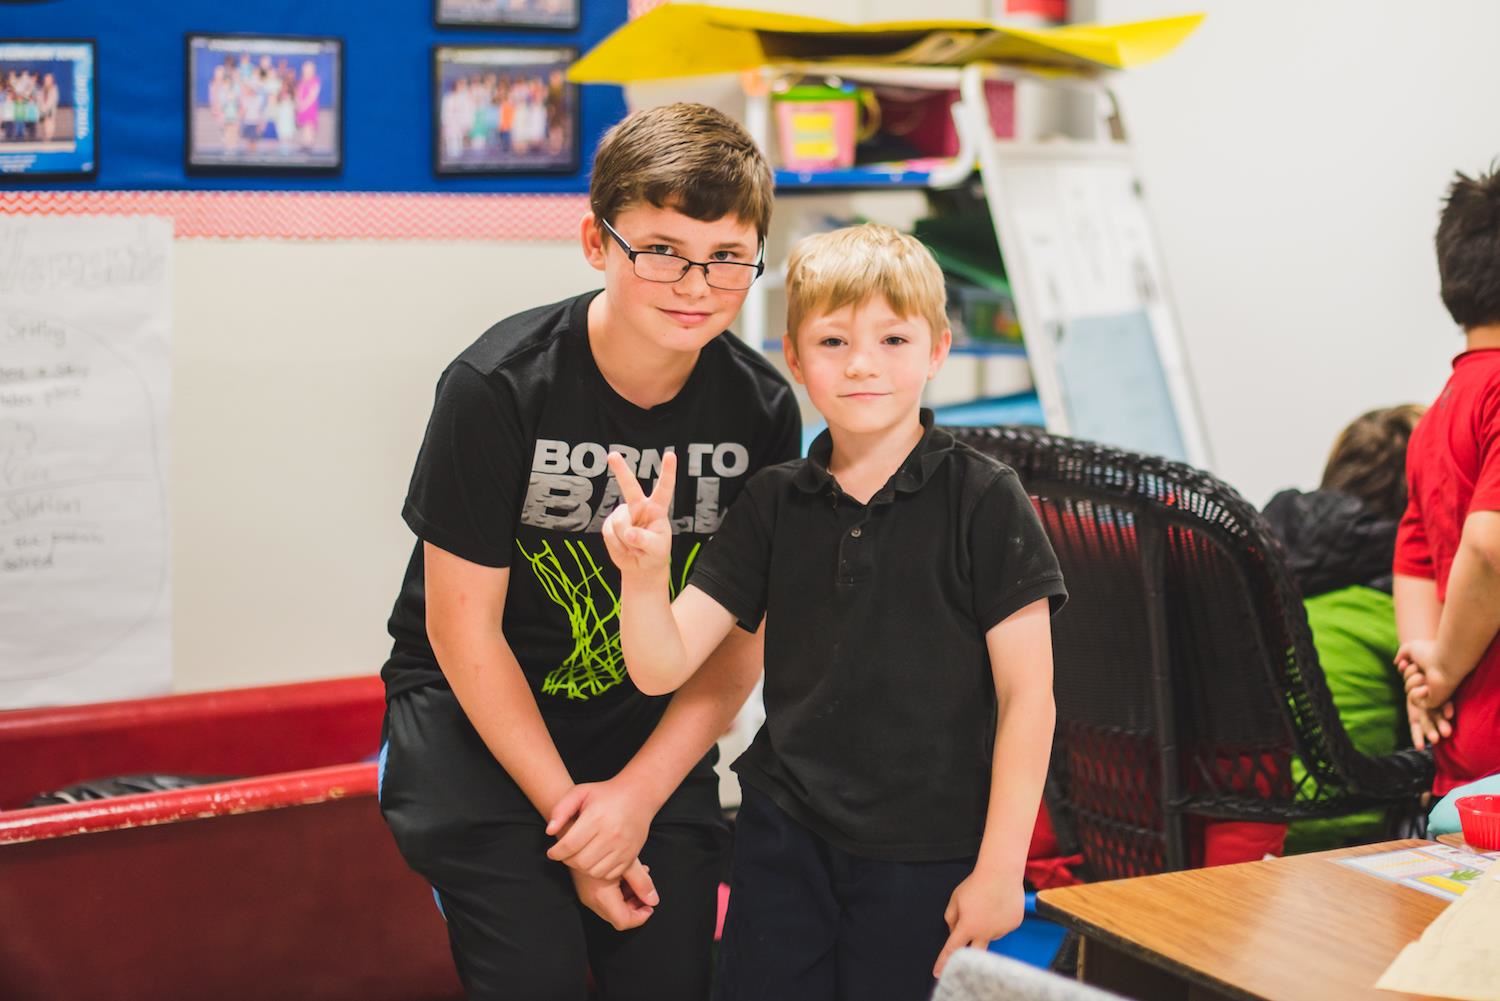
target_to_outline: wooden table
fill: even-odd
[[[1038,913],[1076,930],[1083,938],[1080,962],[1081,979],[1129,997],[1165,1001],[1207,1001],[1221,998],[1329,1001],[1394,1001],[1417,996],[1375,990],[1374,984],[1403,946],[1416,939],[1448,903],[1440,898],[1336,863],[1338,859],[1431,843],[1418,840],[1403,840],[1349,849],[1048,890],[1038,895]]]

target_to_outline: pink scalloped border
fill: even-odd
[[[0,215],[153,215],[173,218],[177,238],[333,240],[472,240],[495,241],[570,240],[576,238],[579,221],[589,206],[585,195],[508,194],[486,195],[255,191],[26,191],[0,193]]]

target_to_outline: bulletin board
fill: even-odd
[[[982,154],[982,172],[1048,430],[1207,467],[1211,461],[1165,275],[1140,185],[1127,147],[1106,143],[1065,146],[988,143]]]
[[[597,85],[579,88],[579,171],[570,173],[438,177],[433,170],[432,47],[458,44],[560,46],[587,51],[626,20],[626,0],[579,0],[580,25],[570,30],[438,27],[431,0],[259,0],[253,3],[227,3],[220,0],[42,0],[5,6],[1,39],[93,39],[97,45],[98,176],[93,181],[47,182],[48,187],[115,190],[284,190],[356,192],[463,193],[497,192],[574,193],[587,191],[587,166],[601,133],[625,114],[621,89]],[[342,172],[332,176],[282,176],[259,174],[208,176],[187,173],[184,166],[185,37],[191,33],[336,37],[343,41],[344,151]],[[18,183],[0,177],[0,192]]]

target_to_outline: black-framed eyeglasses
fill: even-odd
[[[677,255],[633,249],[608,221],[600,219],[602,225],[619,245],[632,263],[636,276],[644,280],[659,283],[675,283],[683,279],[692,267],[702,268],[708,286],[722,290],[740,291],[748,289],[763,272],[765,267],[763,259],[753,264],[729,261],[696,262]]]

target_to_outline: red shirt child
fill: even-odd
[[[1451,378],[1412,434],[1407,452],[1408,507],[1399,528],[1394,564],[1395,574],[1434,581],[1438,602],[1448,603],[1449,578],[1469,514],[1500,511],[1500,347],[1467,351],[1455,359]],[[1492,640],[1474,667],[1453,692],[1454,717],[1452,735],[1434,743],[1437,770],[1434,792],[1440,795],[1459,785],[1500,770],[1500,644]]]
[[[1465,335],[1466,351],[1455,360],[1453,375],[1411,436],[1407,453],[1408,509],[1398,531],[1393,589],[1400,646],[1396,662],[1405,679],[1408,716],[1415,745],[1433,744],[1437,768],[1434,791],[1440,794],[1500,770],[1500,652],[1495,641],[1500,631],[1500,169],[1473,178],[1456,173],[1440,216],[1435,245],[1443,304]]]

